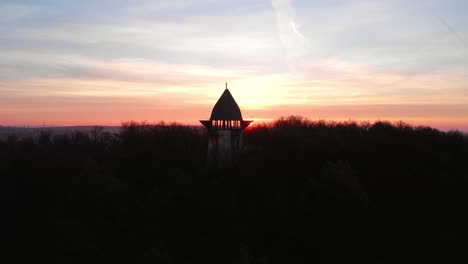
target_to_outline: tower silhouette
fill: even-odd
[[[243,130],[254,121],[243,120],[240,109],[227,87],[227,82],[226,84],[226,88],[221,96],[218,100],[213,109],[209,120],[199,120],[203,125],[208,128],[208,142],[207,167],[224,168],[229,168],[235,166],[240,157],[240,154],[243,148]]]

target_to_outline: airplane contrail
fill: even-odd
[[[419,2],[423,7],[425,9],[433,16],[437,19],[439,20],[439,22],[447,28],[464,46],[468,47],[468,42],[464,40],[456,30],[441,16],[436,13],[424,0],[420,0]]]
[[[290,22],[293,32],[294,32],[300,37],[304,39],[306,39],[298,30],[295,23],[292,21]]]

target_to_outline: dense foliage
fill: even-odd
[[[253,126],[245,131],[245,151],[238,166],[232,169],[206,169],[207,132],[202,128],[170,124],[124,123],[121,133],[111,134],[98,127],[87,133],[76,131],[56,136],[45,129],[35,138],[19,138],[12,136],[0,143],[1,200],[5,203],[2,212],[2,234],[24,254],[14,256],[19,260],[28,257],[60,263],[337,263],[356,261],[363,263],[466,263],[467,257],[463,254],[467,216],[468,138],[460,132],[443,132],[427,127],[412,127],[403,123],[314,122],[295,116],[279,119],[271,124]]]

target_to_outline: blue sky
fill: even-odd
[[[121,0],[93,1],[2,1],[0,5],[0,119],[0,124],[32,124],[46,122],[52,124],[87,124],[92,123],[115,124],[129,119],[142,120],[176,120],[189,123],[206,117],[227,80],[246,117],[268,119],[289,114],[300,114],[312,119],[405,120],[411,123],[432,125],[437,127],[466,129],[468,120],[468,2],[459,0],[369,1],[294,1],[282,0],[260,1],[229,0],[169,1],[125,1]]]

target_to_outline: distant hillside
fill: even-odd
[[[24,127],[4,126],[0,126],[0,140],[4,140],[8,138],[8,136],[15,136],[19,138],[35,137],[42,131],[47,131],[54,135],[63,134],[74,131],[79,131],[87,133],[97,126],[75,126],[53,127]],[[112,133],[119,133],[123,127],[120,126],[98,126],[103,128],[104,131]]]

